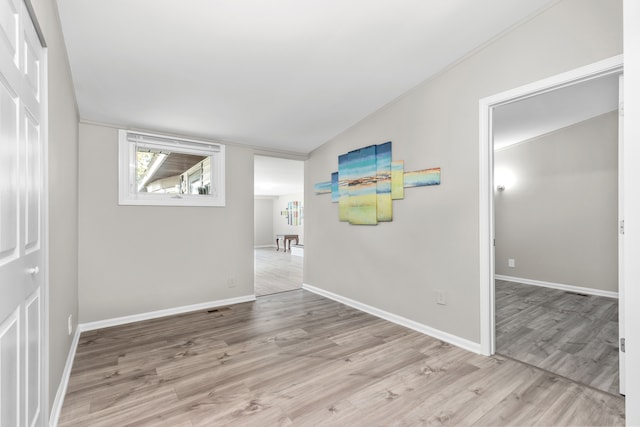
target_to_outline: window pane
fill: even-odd
[[[225,207],[225,145],[216,143],[145,133],[121,130],[119,132],[119,172],[118,201],[120,205],[177,206],[210,206]]]
[[[138,192],[178,194],[210,194],[211,181],[210,167],[211,161],[210,157],[138,146],[136,150],[136,183]]]

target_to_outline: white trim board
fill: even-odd
[[[59,418],[61,411],[68,386],[68,384],[75,356],[78,345],[81,332],[80,328],[77,327],[71,344],[60,382],[51,408],[49,420],[49,427],[56,427],[58,424]]]
[[[142,321],[202,310],[218,307],[232,305],[242,303],[256,301],[255,294],[231,298],[189,305],[143,313],[115,318],[78,324],[78,328],[81,332],[88,331]]]
[[[481,353],[481,348],[480,344],[468,340],[428,326],[403,317],[377,308],[351,299],[304,283],[301,288],[364,312],[388,321],[408,328],[464,349],[476,353]]]
[[[618,293],[616,292],[602,290],[571,285],[561,284],[530,279],[520,278],[495,274],[495,280],[501,280],[536,286],[549,288],[571,292],[613,298],[618,298]]]
[[[254,245],[254,249],[263,248],[276,248],[276,245],[274,244],[268,244],[266,245]]]

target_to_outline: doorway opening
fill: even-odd
[[[624,354],[618,349],[618,338],[624,336],[623,309],[624,285],[622,281],[622,241],[616,232],[622,209],[621,157],[623,144],[618,138],[618,79],[622,72],[622,57],[616,57],[487,98],[480,101],[480,175],[481,331],[481,343],[484,354],[503,354],[611,393],[624,393]],[[607,91],[614,105],[596,107],[604,93],[596,94],[598,103],[581,100],[585,88],[599,88]],[[606,126],[609,131],[608,148],[596,144],[599,135],[592,135],[597,126]],[[565,115],[558,112],[563,94],[568,96],[566,104],[588,108],[574,108],[571,116],[563,123]],[[581,227],[605,216],[607,224],[595,226],[609,230],[597,236],[597,231]],[[604,199],[592,199],[591,205],[581,206],[601,184]],[[532,134],[526,124],[546,115],[552,118],[540,123]],[[592,137],[599,153],[589,162],[593,147],[578,144]],[[505,118],[521,124],[512,128],[504,122]],[[572,163],[563,167],[562,160],[567,155]],[[600,255],[593,256],[588,252],[593,249],[600,250]],[[596,248],[601,241],[604,248]]]
[[[255,155],[254,160],[254,290],[256,297],[294,290],[302,288],[303,274],[304,240],[304,164],[303,161]]]

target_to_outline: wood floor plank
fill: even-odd
[[[536,368],[500,356],[484,357],[302,290],[257,298],[255,302],[230,306],[211,313],[202,311],[82,333],[59,423],[59,427],[94,426],[312,426],[517,425],[624,425],[624,400],[578,384]],[[587,345],[564,343],[565,354],[583,352]],[[577,337],[594,339],[601,335],[581,335]],[[608,313],[594,308],[591,313]],[[553,340],[554,334],[540,338]]]
[[[498,353],[530,364],[613,394],[617,394],[619,390],[618,349],[618,303],[616,299],[575,293],[499,280],[496,280],[496,349]]]
[[[498,364],[486,369],[479,369],[472,362],[475,357],[468,357],[460,369],[459,362],[455,364],[456,368],[452,370],[447,366],[433,375],[427,376],[416,380],[428,383],[416,387],[412,383],[411,387],[422,391],[416,400],[420,403],[401,418],[397,425],[427,425],[431,424],[470,425],[520,384],[514,380],[514,376],[521,375],[520,369],[510,369],[508,365],[497,368]],[[496,374],[495,368],[508,375],[508,380]]]
[[[299,289],[301,288],[303,281],[303,257],[292,255],[291,252],[276,251],[276,248],[256,248],[254,251],[255,265],[255,296],[262,296]]]

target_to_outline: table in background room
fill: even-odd
[[[276,235],[276,239],[277,251],[279,250],[279,241],[282,240],[284,244],[284,250],[286,253],[287,249],[287,243],[290,251],[291,249],[291,241],[295,239],[295,244],[299,244],[299,236],[297,235],[293,235],[279,234],[281,235]]]

